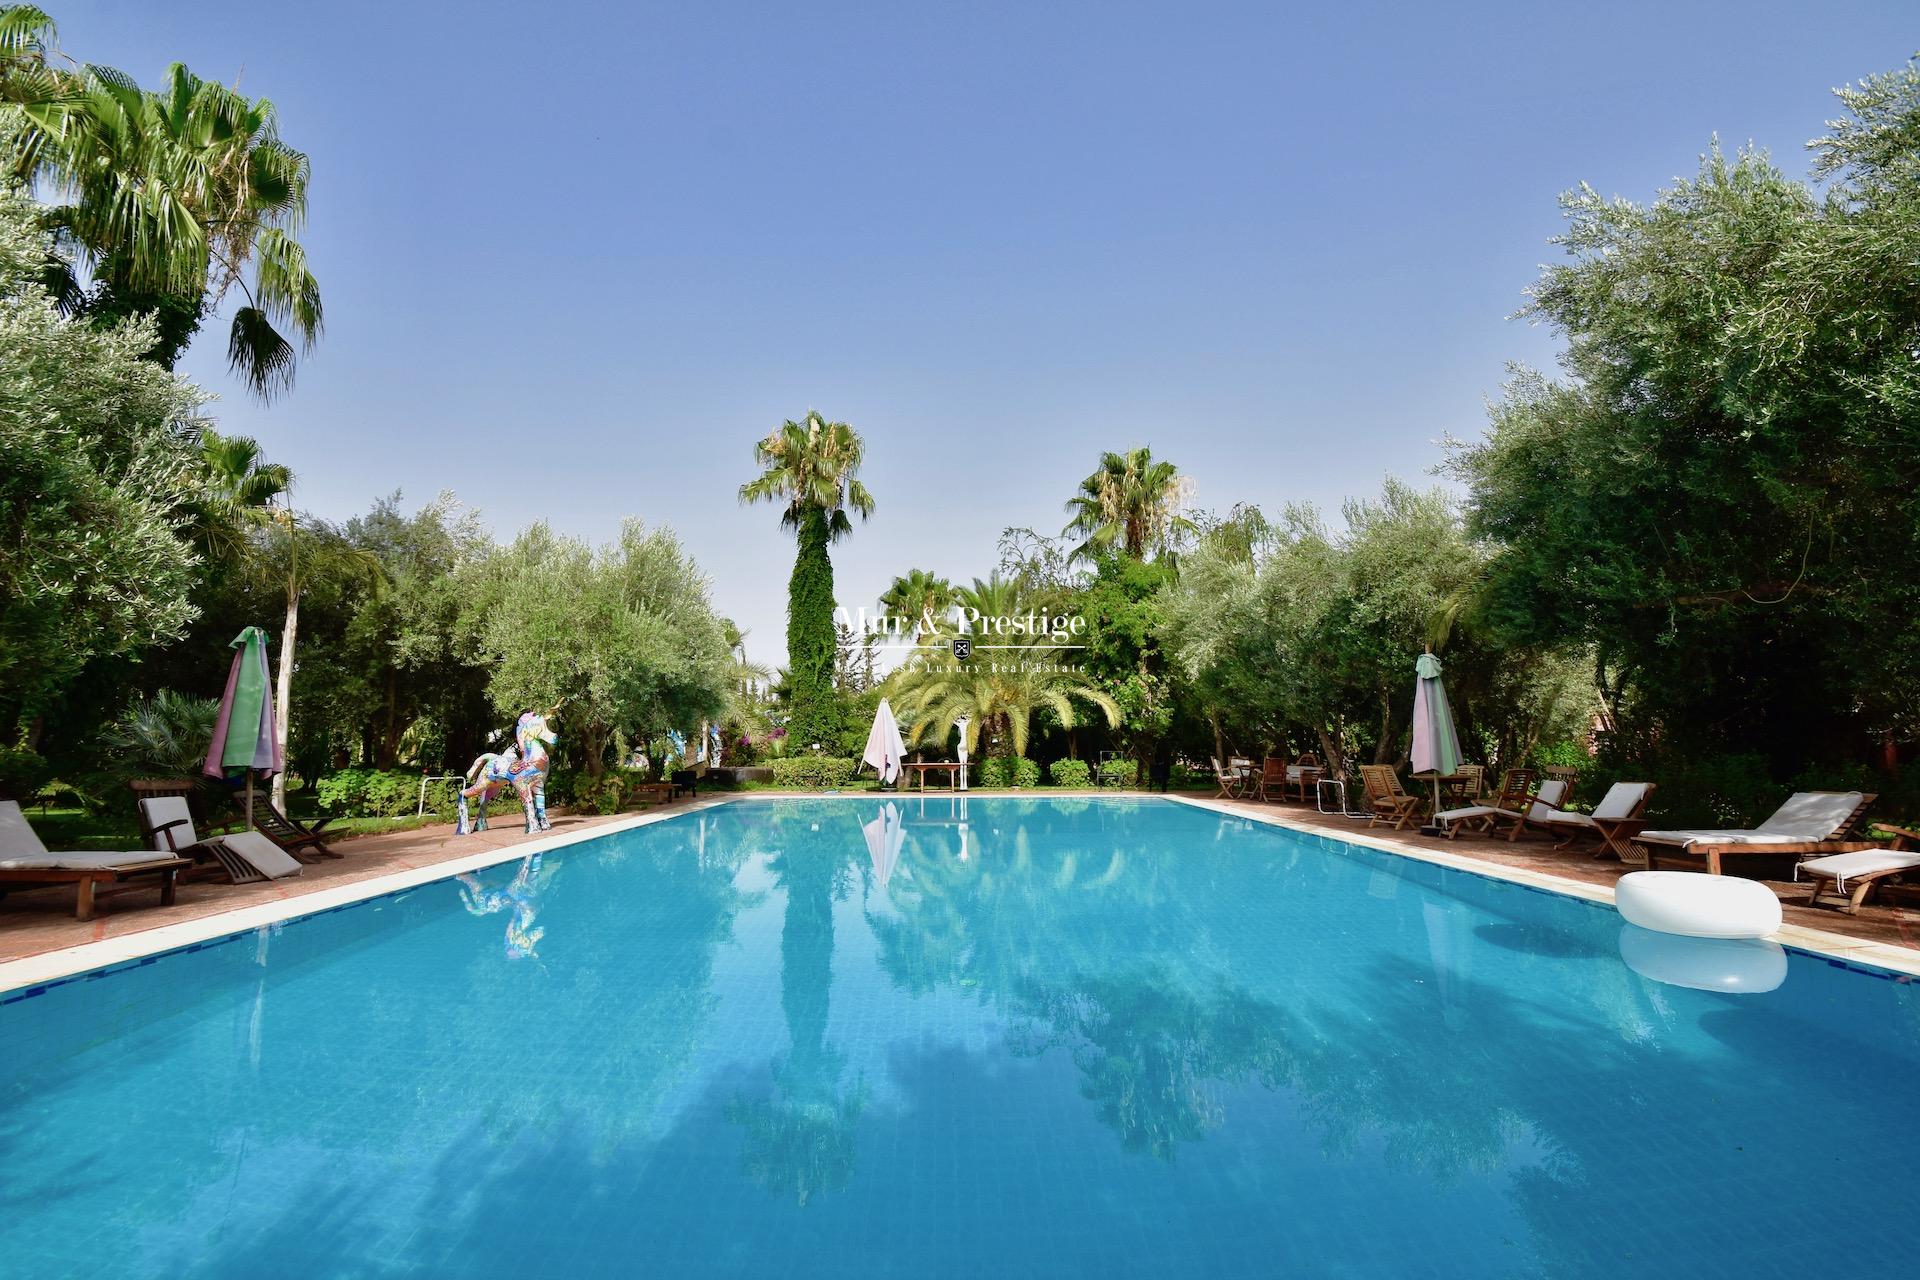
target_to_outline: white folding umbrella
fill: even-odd
[[[896,783],[901,774],[905,753],[904,743],[894,714],[887,700],[882,697],[862,758],[863,762],[874,767],[884,785]]]

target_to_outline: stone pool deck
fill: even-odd
[[[455,837],[451,824],[361,836],[337,842],[341,858],[311,865],[296,879],[240,886],[212,883],[181,884],[175,905],[160,907],[157,890],[146,886],[101,891],[97,918],[83,922],[72,919],[72,887],[14,891],[0,901],[0,964],[113,940],[115,953],[129,954],[181,944],[175,938],[226,931],[226,916],[234,929],[255,927],[259,918],[298,914],[307,895],[326,894],[317,907],[430,878],[446,864],[484,865],[510,859],[521,845],[531,851],[579,840],[601,827],[661,820],[730,799],[766,801],[798,793],[745,792],[612,817],[560,814],[548,836],[529,836],[510,823],[473,836]],[[1442,841],[1318,814],[1309,806],[1209,800],[1196,793],[1177,798],[1185,803],[1372,845],[1414,857],[1610,901],[1613,883],[1630,868],[1577,851],[1557,852],[1541,837],[1514,842],[1470,837]],[[1768,880],[1785,907],[1781,941],[1920,974],[1920,910],[1912,906],[1867,906],[1856,917],[1804,905],[1808,890],[1787,880]],[[382,879],[380,888],[352,886]],[[154,930],[166,931],[149,940],[138,936]],[[1779,876],[1785,869],[1760,868]],[[1075,794],[1049,790],[1040,795]]]

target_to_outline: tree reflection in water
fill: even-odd
[[[736,1097],[726,1109],[727,1119],[744,1130],[742,1166],[750,1177],[769,1192],[804,1206],[821,1193],[843,1189],[853,1175],[855,1131],[867,1097],[863,1081],[842,1089],[845,1059],[826,1042],[834,944],[833,904],[846,890],[848,864],[836,854],[814,849],[776,855],[769,866],[786,897],[781,938],[781,1002],[789,1039],[788,1055],[773,1064],[773,1091],[760,1098]]]

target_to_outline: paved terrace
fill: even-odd
[[[85,923],[72,919],[73,887],[15,891],[0,901],[0,963],[106,939],[126,939],[144,931],[276,903],[369,880],[487,854],[510,856],[510,847],[537,839],[506,822],[480,834],[457,838],[449,824],[337,841],[341,858],[311,865],[296,879],[239,886],[214,883],[182,883],[174,906],[160,908],[156,888],[102,889],[96,918]],[[1420,858],[1469,864],[1490,874],[1534,882],[1546,876],[1607,891],[1629,867],[1579,851],[1557,852],[1543,837],[1524,838],[1517,843],[1466,836],[1450,841],[1368,827],[1364,822],[1319,815],[1308,805],[1218,801],[1207,806],[1339,836],[1354,836]],[[1786,878],[1767,881],[1784,903],[1786,923],[1874,944],[1913,949],[1907,967],[1920,959],[1920,910],[1910,906],[1868,906],[1856,917],[1804,905],[1809,890]],[[615,817],[561,815],[555,818],[553,836],[578,834],[634,815]],[[1750,870],[1790,877],[1791,867],[1759,864]],[[1799,945],[1821,945],[1789,928],[1781,939]],[[742,793],[749,801],[769,793]],[[693,807],[678,803],[664,813]]]

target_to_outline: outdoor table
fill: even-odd
[[[930,772],[944,770],[948,777],[948,789],[957,791],[961,772],[966,766],[958,762],[929,762],[925,763],[908,763],[903,768],[917,776],[919,790],[925,791],[927,777]]]

